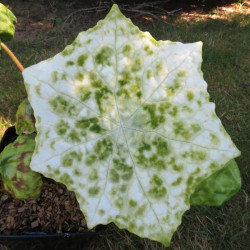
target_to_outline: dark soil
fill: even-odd
[[[57,233],[71,232],[71,233],[88,231],[84,217],[80,209],[74,193],[67,190],[65,185],[57,183],[50,179],[43,178],[43,185],[41,194],[39,198],[34,200],[20,200],[16,199],[10,194],[5,191],[1,179],[0,183],[0,234],[10,235],[11,234],[21,234],[27,232],[34,232]]]

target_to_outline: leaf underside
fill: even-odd
[[[212,174],[220,169],[231,159],[240,155],[215,113],[215,105],[209,101],[206,83],[203,79],[201,69],[201,43],[184,44],[167,41],[157,41],[147,32],[140,31],[130,20],[123,16],[115,4],[108,15],[93,28],[79,34],[75,41],[54,57],[24,70],[23,74],[29,99],[34,110],[37,132],[36,147],[31,164],[32,169],[67,185],[68,189],[75,191],[78,201],[90,228],[98,224],[105,224],[113,222],[120,228],[125,228],[142,237],[146,237],[168,245],[174,232],[180,223],[182,215],[190,206],[189,199],[198,184]]]
[[[235,160],[231,160],[220,170],[216,172],[198,185],[195,190],[195,192],[191,195],[190,200],[190,205],[199,205],[218,206],[222,205],[226,201],[230,199],[233,196],[240,190],[241,186],[241,178],[240,174],[239,169]]]

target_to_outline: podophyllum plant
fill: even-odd
[[[125,228],[138,235],[158,241],[168,246],[172,236],[180,223],[183,213],[193,205],[220,205],[239,190],[241,183],[238,167],[234,159],[241,154],[231,140],[215,113],[215,105],[209,101],[206,83],[203,79],[201,68],[202,42],[184,44],[177,42],[157,41],[147,32],[143,32],[121,13],[117,5],[113,5],[111,10],[104,20],[99,21],[95,27],[79,34],[75,41],[54,57],[25,69],[23,75],[29,101],[33,109],[36,121],[35,126],[37,131],[35,148],[30,165],[31,169],[64,184],[75,193],[89,228],[99,224],[106,224],[113,222],[120,228]]]
[[[31,199],[36,198],[40,195],[42,183],[41,175],[38,173],[33,171],[29,168],[31,158],[34,150],[35,144],[33,131],[35,133],[33,110],[27,100],[24,100],[19,107],[16,117],[17,118],[16,127],[17,134],[20,135],[15,142],[8,145],[0,155],[0,172],[5,189],[19,199]],[[21,64],[2,41],[7,41],[13,38],[15,29],[14,26],[17,20],[13,13],[0,3],[0,39],[1,45],[11,57],[17,64],[20,70],[24,70]],[[24,134],[31,134],[29,136]]]

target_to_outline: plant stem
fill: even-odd
[[[24,68],[20,62],[13,53],[5,44],[1,42],[1,46],[5,51],[11,58],[17,66],[21,72],[25,69]]]

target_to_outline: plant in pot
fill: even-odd
[[[117,5],[113,5],[108,15],[93,28],[79,34],[75,41],[54,57],[22,70],[28,101],[21,105],[31,105],[30,112],[34,110],[34,119],[29,119],[28,129],[22,127],[21,134],[28,131],[31,135],[18,135],[18,145],[23,143],[22,138],[29,138],[33,148],[29,149],[30,157],[26,165],[35,176],[29,179],[26,185],[32,184],[39,173],[58,182],[66,185],[69,190],[74,192],[90,229],[99,224],[107,224],[112,222],[120,228],[124,228],[141,237],[158,241],[166,246],[170,245],[171,238],[181,221],[183,213],[193,205],[202,205],[219,206],[239,190],[241,183],[238,167],[234,160],[240,153],[231,140],[215,113],[215,105],[209,101],[206,83],[203,79],[201,68],[201,42],[188,44],[166,41],[157,41],[147,32],[143,32],[121,13]],[[13,154],[16,141],[4,149],[0,156],[0,165],[3,181],[5,177],[2,170],[7,171],[7,162]],[[40,180],[30,187],[39,190]],[[12,171],[19,171],[17,162]],[[7,186],[6,191],[16,193]],[[19,110],[27,110],[23,106]],[[20,153],[26,153],[25,148]]]

